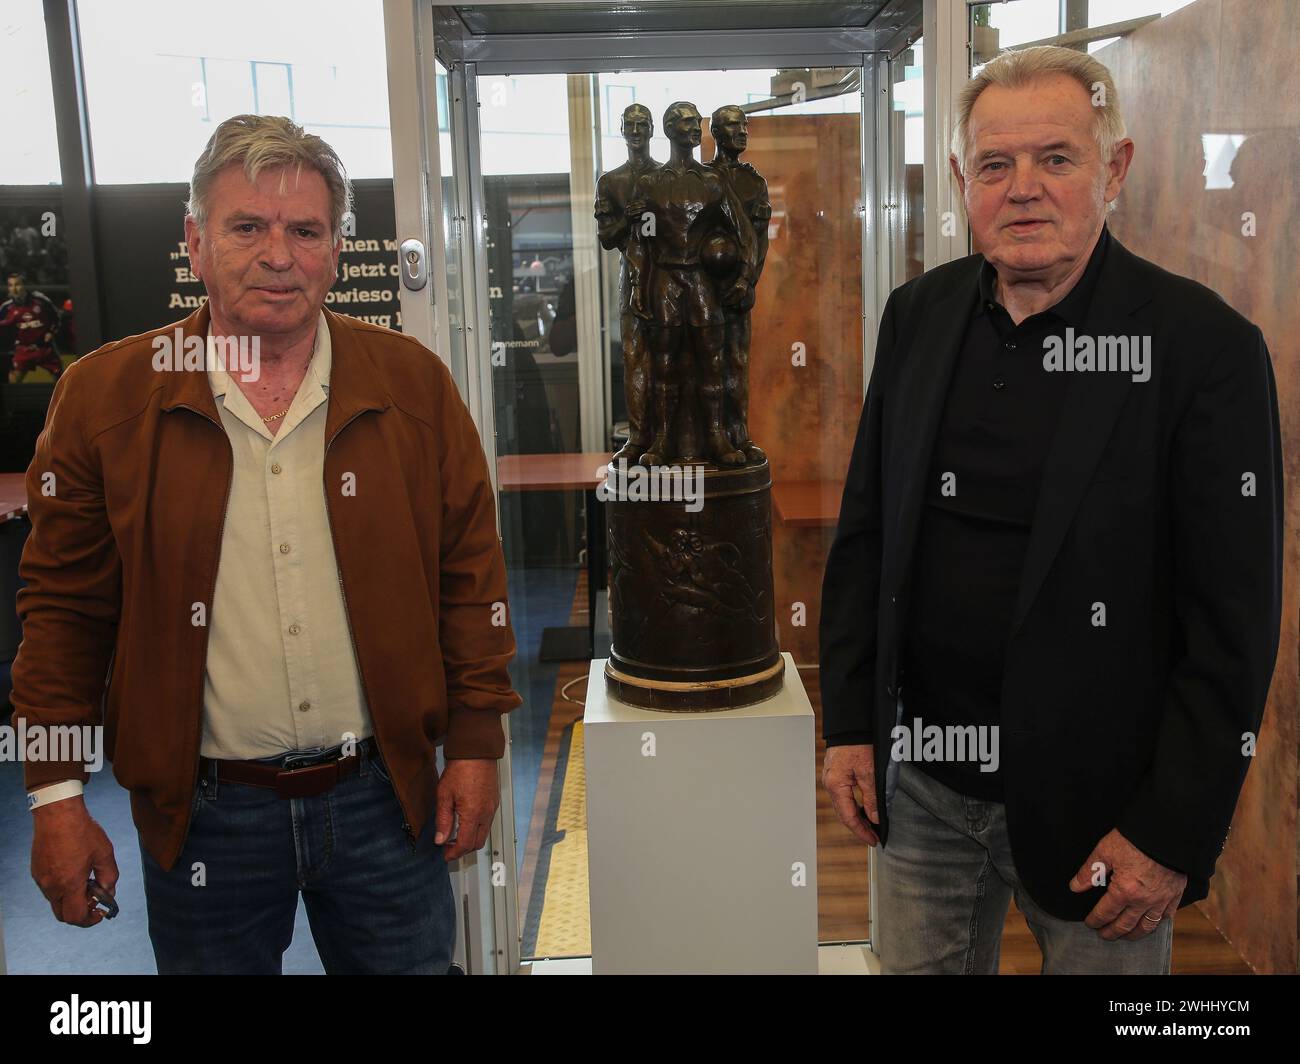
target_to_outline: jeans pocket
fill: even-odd
[[[369,761],[370,768],[378,778],[386,784],[391,786],[392,782],[391,775],[387,767],[379,753],[375,752],[370,756]]]

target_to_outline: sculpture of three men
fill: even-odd
[[[772,212],[766,183],[753,167],[738,158],[748,145],[745,112],[732,104],[714,111],[709,128],[718,146],[713,161],[703,164],[693,155],[702,138],[702,118],[693,103],[670,104],[662,121],[672,149],[668,163],[661,164],[648,156],[654,121],[647,108],[634,103],[623,112],[622,133],[628,148],[628,162],[600,177],[594,210],[603,247],[622,251],[619,293],[630,438],[613,458],[647,466],[706,460],[720,466],[736,466],[765,459],[748,430],[748,377],[750,314],[767,250],[767,224]]]

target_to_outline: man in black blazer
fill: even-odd
[[[951,164],[981,253],[942,265],[896,289],[887,304],[824,581],[820,636],[826,787],[842,822],[879,852],[876,945],[885,972],[996,972],[1003,920],[1013,896],[1043,950],[1045,972],[1168,972],[1175,910],[1206,895],[1253,750],[1277,653],[1281,604],[1282,464],[1276,390],[1263,335],[1210,290],[1131,254],[1104,225],[1133,155],[1107,68],[1086,54],[1046,46],[998,56],[963,90]]]

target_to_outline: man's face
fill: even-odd
[[[648,145],[653,133],[653,127],[649,115],[643,112],[631,112],[623,117],[622,128],[623,138],[630,149],[638,150]]]
[[[25,298],[26,292],[23,282],[18,276],[10,276],[7,280],[7,291],[8,297],[18,302],[22,302]]]
[[[321,174],[310,168],[274,168],[263,171],[255,184],[247,181],[241,163],[233,163],[220,173],[209,188],[207,223],[201,230],[190,216],[184,221],[193,271],[204,281],[215,314],[239,335],[273,335],[301,331],[317,318],[325,296],[336,277],[341,241],[331,242],[331,208],[329,190]],[[284,175],[284,192],[279,190]]]
[[[969,155],[961,172],[954,157],[950,160],[964,197],[969,222],[983,254],[1000,272],[1025,280],[1070,269],[1084,255],[1100,228],[1108,202],[1118,196],[1133,152],[1132,140],[1120,141],[1113,160],[1103,160],[1092,132],[1096,115],[1088,94],[1079,82],[1066,75],[1055,75],[1016,90],[990,85],[978,98],[969,119]]]
[[[721,120],[715,131],[717,141],[724,149],[736,154],[742,153],[747,148],[747,119],[744,112],[737,110],[727,110],[719,116]]]
[[[667,124],[665,131],[666,135],[675,143],[693,148],[699,145],[701,141],[701,117],[696,109],[679,109]]]

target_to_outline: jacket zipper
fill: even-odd
[[[342,575],[342,564],[338,553],[336,536],[331,507],[329,486],[327,482],[322,484],[325,489],[326,512],[331,534],[331,543],[335,556],[339,587],[358,674],[368,713],[370,712],[370,700],[364,674],[363,664],[358,650]],[[417,848],[417,843],[400,796],[393,787],[403,814],[403,829],[413,853]],[[326,465],[330,448],[341,432],[365,411],[359,409],[340,426],[326,443],[323,467]],[[373,737],[380,757],[384,758],[376,726]],[[323,468],[323,478],[328,474]]]
[[[231,468],[228,475],[216,548],[216,564],[213,569],[212,577],[207,599],[210,612],[220,565],[220,555],[233,479],[233,447],[223,426],[195,407],[180,403],[179,408],[190,410],[218,428],[226,440],[231,460]],[[199,687],[196,698],[198,709],[197,719],[198,725],[197,743],[199,756],[195,758],[191,779],[191,797],[182,842],[188,835],[195,808],[192,793],[198,785],[199,765],[201,757],[201,745],[203,706],[203,676],[206,669],[206,656],[210,640],[211,616],[205,617],[202,659],[205,667],[200,670]]]

